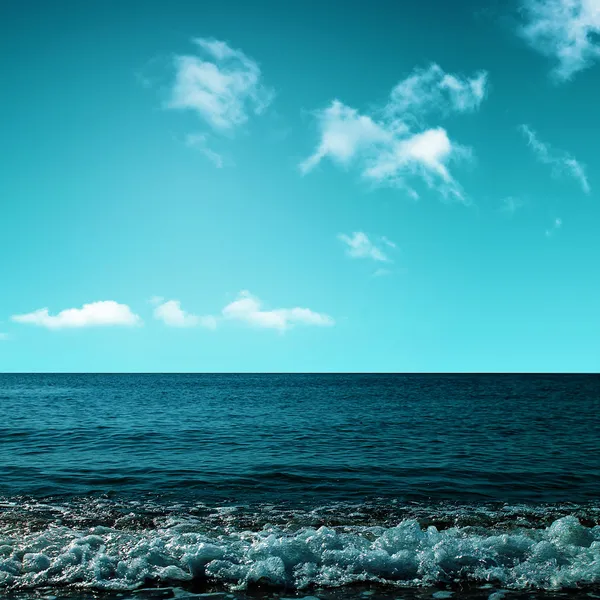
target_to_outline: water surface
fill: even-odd
[[[485,597],[495,592],[550,594],[578,588],[581,594],[595,593],[600,583],[600,378],[596,376],[240,375],[0,375],[0,590],[21,595],[94,594],[190,595],[206,593],[332,595],[397,594],[421,598],[440,592]]]

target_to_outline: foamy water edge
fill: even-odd
[[[471,584],[492,584],[510,589],[556,590],[600,584],[600,526],[586,527],[573,515],[557,519],[547,527],[517,528],[504,532],[480,526],[451,527],[440,531],[434,526],[422,527],[416,519],[406,519],[393,526],[300,527],[295,531],[267,525],[256,531],[226,527],[221,530],[204,531],[196,519],[179,516],[167,518],[159,527],[135,529],[102,526],[76,527],[51,523],[34,531],[5,525],[0,532],[0,589],[13,590],[66,586],[80,589],[113,591],[134,590],[150,583],[158,585],[186,585],[194,581],[209,581],[231,591],[242,591],[257,584],[298,591],[369,583],[398,587],[423,587],[460,582]]]

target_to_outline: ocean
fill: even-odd
[[[600,377],[591,375],[150,375],[0,374],[0,597],[26,599],[278,598],[367,599],[600,597]]]

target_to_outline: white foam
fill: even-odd
[[[267,527],[259,532],[239,531],[205,534],[191,522],[174,521],[152,530],[131,531],[99,527],[86,530],[52,526],[42,531],[0,534],[0,588],[72,585],[89,589],[130,590],[142,586],[150,580],[175,585],[197,578],[209,578],[233,590],[241,590],[256,582],[304,590],[312,586],[339,586],[359,582],[387,583],[400,586],[425,586],[458,580],[510,589],[534,588],[552,590],[600,583],[600,527],[586,528],[573,516],[560,518],[545,529],[517,529],[505,533],[474,527],[453,528],[439,531],[434,527],[421,528],[416,521],[406,520],[394,527],[304,528],[292,533],[273,527]]]

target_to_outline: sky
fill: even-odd
[[[600,0],[422,0],[418,2],[338,0],[275,1],[6,0],[0,4],[0,224],[0,372],[597,372],[600,368],[600,208],[599,201]]]

